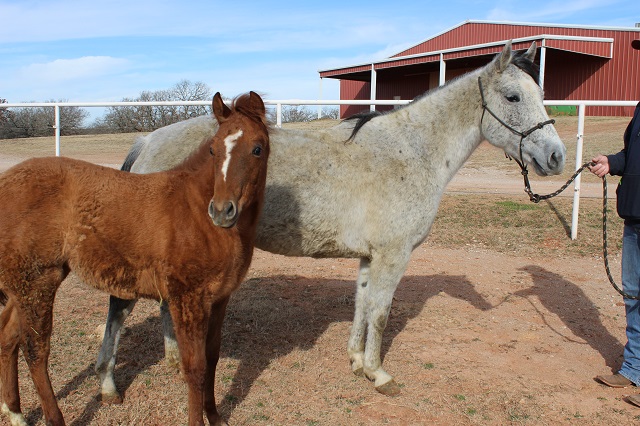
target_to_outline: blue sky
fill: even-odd
[[[432,2],[425,1],[329,0],[311,2],[295,1],[230,1],[106,0],[95,2],[83,0],[0,0],[0,97],[12,102],[59,100],[80,101],[118,101],[126,97],[135,98],[144,90],[154,91],[169,88],[181,80],[201,81],[228,98],[251,89],[262,93],[269,99],[318,99],[320,95],[318,70],[382,59],[467,20],[484,20],[628,27],[640,21],[640,6],[637,0],[541,0],[537,1],[483,0]],[[339,93],[337,81],[324,80],[322,99],[338,99]]]

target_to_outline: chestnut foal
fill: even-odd
[[[2,386],[2,411],[8,415],[12,425],[26,425],[20,406],[17,363],[19,348],[23,352],[42,405],[46,423],[55,426],[65,424],[47,373],[55,293],[71,270],[84,282],[118,297],[128,299],[143,297],[169,301],[182,361],[182,367],[188,390],[189,425],[203,425],[203,410],[212,425],[226,424],[216,410],[214,391],[215,368],[219,357],[222,324],[228,299],[244,278],[252,257],[258,217],[262,207],[269,151],[269,140],[264,103],[258,94],[251,92],[236,99],[231,108],[227,107],[218,92],[213,99],[213,112],[220,125],[218,132],[180,165],[169,171],[145,175],[127,173],[68,158],[36,158],[25,161],[0,176],[0,300],[5,306],[0,316],[0,378]]]

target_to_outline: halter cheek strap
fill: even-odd
[[[525,187],[525,192],[529,195],[530,200],[537,203],[539,200],[538,196],[532,192],[528,176],[528,170],[526,165],[523,160],[522,149],[524,139],[535,131],[543,128],[544,126],[555,123],[555,119],[550,119],[546,121],[540,122],[531,128],[523,132],[516,129],[497,116],[488,106],[484,96],[483,87],[480,76],[478,78],[478,82],[482,103],[483,110],[481,120],[481,125],[482,125],[485,113],[486,111],[503,126],[516,135],[520,136],[519,149],[519,159],[514,159],[521,169],[521,174],[523,175]],[[506,156],[511,159],[509,155],[505,153]]]

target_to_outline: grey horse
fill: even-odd
[[[404,273],[412,252],[428,235],[447,184],[479,144],[485,139],[524,165],[529,165],[541,176],[561,173],[565,163],[566,150],[545,110],[534,59],[536,52],[535,42],[526,52],[513,52],[509,41],[492,62],[418,98],[406,106],[384,114],[365,114],[356,121],[348,120],[330,129],[315,131],[276,129],[270,130],[271,150],[264,207],[258,228],[256,247],[277,254],[323,258],[360,258],[360,269],[356,284],[355,313],[347,350],[353,372],[373,380],[378,391],[388,395],[398,394],[399,388],[392,376],[383,370],[380,356],[382,335],[386,325],[396,287]],[[139,139],[133,146],[125,167],[136,173],[147,173],[167,169],[180,162],[204,139],[216,131],[214,118],[203,116],[165,127]],[[103,342],[96,366],[102,385],[102,400],[120,400],[112,377],[120,328],[136,301],[112,299]],[[164,315],[166,355],[177,357],[168,315]]]

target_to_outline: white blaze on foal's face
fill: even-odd
[[[222,167],[222,171],[225,182],[226,180],[227,173],[231,158],[231,152],[236,144],[238,139],[243,136],[243,132],[241,129],[234,133],[228,136],[224,139],[226,151],[225,159]]]

